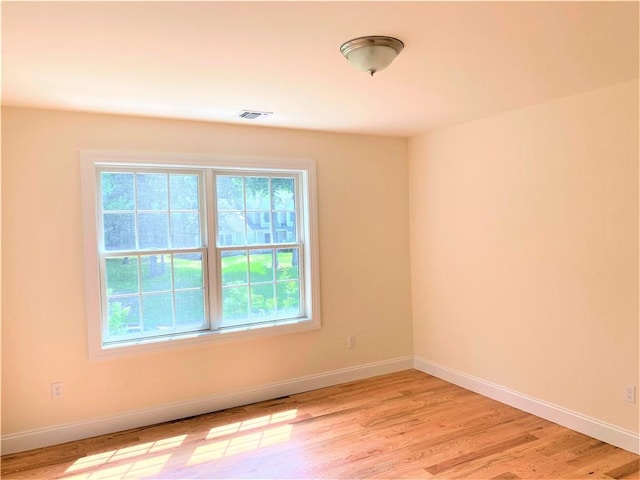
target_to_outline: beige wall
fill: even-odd
[[[4,250],[2,266],[2,405],[3,435],[224,393],[412,354],[408,246],[408,177],[407,142],[403,139],[335,134],[13,108],[2,109],[2,239]],[[84,297],[79,154],[80,149],[201,153],[294,158],[311,158],[317,161],[319,207],[322,329],[318,331],[210,345],[95,362],[88,362]],[[51,401],[50,382],[64,381],[64,400]],[[346,337],[351,334],[358,336],[355,350],[347,350]]]
[[[638,82],[630,82],[414,137],[409,143],[412,286],[415,355],[422,358],[633,431],[638,432],[638,406],[623,402],[624,385],[638,385]]]
[[[2,431],[3,435],[220,394],[412,354],[419,357],[630,430],[638,431],[638,408],[622,401],[623,386],[638,383],[638,82],[622,84],[415,137],[409,141],[399,139],[12,108],[2,110]],[[78,151],[85,149],[201,153],[255,156],[312,158],[317,160],[323,329],[313,332],[196,347],[95,362],[87,360]],[[64,381],[65,399],[52,402],[49,389],[51,381]],[[357,349],[346,350],[346,335],[357,334]],[[411,243],[412,334],[409,262],[409,220]]]

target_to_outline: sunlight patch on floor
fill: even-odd
[[[82,473],[70,476],[60,477],[66,480],[113,480],[130,479],[146,477],[153,477],[158,475],[170,458],[172,454],[166,454],[111,467],[102,468],[96,471]]]
[[[218,441],[197,447],[187,462],[187,466],[190,466],[262,448],[288,441],[291,437],[292,425],[285,425],[268,429],[261,432],[251,433],[225,440]]]
[[[67,468],[66,473],[70,473],[107,464],[139,456],[162,451],[180,446],[187,436],[186,434],[163,439],[153,442],[149,442],[119,449],[83,457],[75,461],[71,466]]]
[[[227,457],[285,442],[290,440],[293,426],[289,424],[281,424],[295,419],[297,415],[297,408],[276,413],[227,424],[210,429],[204,440],[217,440],[195,448],[187,462],[187,466],[199,464],[220,458]],[[137,458],[181,446],[188,435],[184,434],[151,442],[147,442],[86,456],[78,459],[66,469],[65,480],[111,480],[157,476],[171,457],[170,453],[149,458]]]
[[[207,435],[206,438],[208,440],[236,433],[266,426],[295,419],[297,415],[297,409],[293,409],[269,415],[258,417],[240,422],[232,423],[217,427],[212,428]]]

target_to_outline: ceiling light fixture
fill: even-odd
[[[340,50],[343,55],[354,67],[371,75],[386,68],[402,50],[404,46],[403,42],[396,38],[384,36],[365,36],[352,39],[342,44]]]

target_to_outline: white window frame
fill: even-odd
[[[85,288],[89,359],[95,360],[117,356],[125,356],[149,351],[179,348],[201,343],[238,340],[260,336],[280,335],[319,329],[321,325],[320,312],[320,287],[316,179],[316,169],[314,160],[298,159],[241,158],[227,156],[186,154],[112,152],[108,151],[81,151],[80,156],[83,218],[84,222]],[[220,172],[238,173],[295,174],[299,179],[298,194],[302,219],[298,221],[302,246],[301,291],[302,317],[215,330],[211,315],[209,321],[212,329],[194,332],[133,340],[107,344],[103,340],[103,303],[101,283],[101,237],[98,218],[99,206],[97,167],[115,168],[120,167],[132,168],[137,166],[165,170],[176,168],[204,170],[204,215],[207,225],[202,225],[205,241],[213,236],[206,231],[215,225],[215,202],[212,184],[213,170]],[[207,252],[205,286],[209,293],[208,311],[217,312],[219,308],[217,272],[219,268],[217,246],[204,244]],[[272,244],[269,248],[278,248],[279,244]]]

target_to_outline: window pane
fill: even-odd
[[[200,328],[205,325],[204,304],[204,295],[203,290],[188,290],[186,291],[180,291],[175,293],[176,311],[176,323],[178,328],[183,329],[187,327]]]
[[[275,310],[274,285],[273,282],[268,284],[254,285],[251,286],[251,311],[252,317],[261,317],[266,318],[273,317]]]
[[[149,255],[141,257],[142,267],[142,292],[148,292],[167,291],[172,289],[171,263],[171,259],[170,255]]]
[[[106,211],[113,210],[134,210],[134,184],[133,180],[134,176],[132,173],[114,173],[102,172],[100,179],[102,195],[102,210]]]
[[[173,261],[175,289],[198,288],[203,286],[203,270],[202,253],[189,253],[187,254],[176,254]]]
[[[140,324],[140,319],[139,296],[132,296],[130,297],[117,297],[109,298],[108,303],[108,337],[115,337],[137,332],[141,331]]]
[[[269,249],[270,250],[255,250],[250,252],[250,279],[251,283],[264,282],[273,282],[274,278],[273,267],[273,250]]]
[[[280,281],[284,280],[297,279],[299,278],[299,248],[293,248],[291,249],[280,249],[276,250],[277,262],[277,276],[276,280]]]
[[[168,210],[167,187],[167,174],[148,174],[140,173],[136,175],[137,197],[137,210]]]
[[[222,286],[228,286],[246,284],[248,283],[248,275],[247,252],[244,250],[239,250],[237,251],[230,251],[222,252],[221,256]]]
[[[144,249],[159,249],[168,247],[168,219],[167,213],[140,213],[138,216],[138,228],[139,248]]]
[[[269,179],[261,177],[246,177],[246,199],[247,203],[246,208],[248,210],[270,210],[270,204]]]
[[[249,245],[264,244],[271,244],[271,218],[269,212],[247,212],[246,214],[248,243]]]
[[[223,305],[222,312],[222,326],[231,326],[245,324],[249,314],[249,292],[247,286],[241,286],[239,287],[230,287],[222,289],[222,299]]]
[[[244,210],[244,200],[243,177],[223,176],[218,176],[216,182],[217,210]]]
[[[273,210],[295,210],[295,197],[294,178],[272,178],[272,200]]]
[[[241,245],[246,245],[245,232],[245,221],[243,212],[226,212],[218,214],[218,246]]]
[[[131,250],[135,248],[135,222],[133,213],[106,213],[103,215],[104,227],[104,246],[107,251],[120,250]]]
[[[138,257],[116,257],[106,259],[106,284],[108,296],[125,294],[138,293],[139,289],[138,282]]]
[[[293,315],[300,312],[300,300],[299,281],[288,281],[276,284],[277,294],[277,306],[279,313],[290,313]]]
[[[274,234],[275,234],[274,243],[287,243],[296,242],[297,238],[296,231],[296,216],[295,212],[273,212]]]
[[[298,170],[268,170],[263,163],[250,166],[239,161],[238,166],[185,167],[175,164],[163,166],[161,160],[151,165],[106,166],[97,161],[99,192],[97,217],[105,250],[98,252],[101,280],[101,317],[102,339],[105,343],[147,341],[159,336],[171,336],[215,327],[243,329],[256,324],[267,327],[278,325],[278,319],[300,319],[314,303],[315,299],[307,301],[309,274],[303,263],[306,249],[298,235],[298,221],[307,220],[298,209],[307,196]],[[214,288],[215,305],[209,297],[209,287]],[[300,232],[306,239],[306,226]]]
[[[198,175],[178,175],[172,174],[170,177],[170,208],[173,210],[199,210]]]
[[[171,222],[172,247],[177,248],[200,247],[202,242],[200,240],[200,225],[199,214],[196,212],[173,212],[170,214]]]
[[[143,323],[145,332],[151,332],[154,334],[161,334],[165,331],[173,328],[173,301],[171,293],[144,295],[142,297]]]

